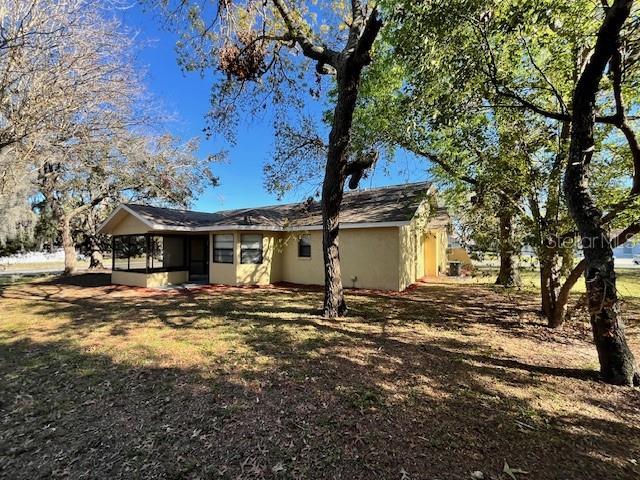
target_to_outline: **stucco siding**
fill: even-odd
[[[416,257],[415,250],[416,246],[415,239],[415,235],[411,225],[407,225],[399,228],[399,240],[398,251],[399,263],[398,267],[399,273],[399,290],[403,290],[416,280]]]
[[[237,285],[236,272],[236,266],[239,260],[238,255],[238,232],[228,231],[221,231],[210,234],[209,249],[210,260],[209,265],[209,282],[213,284]],[[234,251],[233,262],[232,264],[224,263],[214,263],[213,260],[214,236],[218,234],[226,235],[230,234],[234,236]]]
[[[131,272],[117,271],[113,271],[111,275],[111,282],[114,284],[143,287],[146,287],[146,274],[144,273]]]
[[[213,284],[240,285],[264,285],[276,282],[281,279],[281,261],[278,250],[278,242],[279,234],[272,232],[248,232],[252,234],[261,234],[263,238],[263,262],[259,264],[241,264],[241,238],[242,232],[236,231],[217,231],[210,236],[210,274],[209,281]],[[233,263],[213,263],[214,236],[218,234],[233,234]]]
[[[278,281],[280,276],[276,270],[280,263],[278,260],[274,261],[276,246],[276,235],[271,232],[254,232],[262,235],[263,260],[261,264],[244,264],[240,263],[241,234],[236,235],[236,257],[238,261],[236,269],[236,283],[239,285],[266,285]]]
[[[395,290],[399,290],[398,265],[398,227],[382,228],[346,229],[340,231],[340,254],[343,285],[348,288],[352,287]],[[310,232],[302,232],[283,236],[281,240],[282,250],[282,281],[310,285],[324,285],[324,266],[322,248],[322,232],[315,230]],[[298,258],[298,240],[301,234],[309,234],[311,244],[311,258]]]
[[[306,285],[324,285],[324,276],[322,248],[322,231],[317,231],[283,234],[280,240],[281,274],[281,280],[288,282]],[[298,240],[302,234],[310,236],[311,250],[311,258],[298,258]],[[342,231],[340,235],[342,238]]]
[[[139,220],[132,215],[127,215],[120,221],[116,225],[110,233],[112,235],[123,235],[144,234],[149,231],[149,227]]]
[[[117,271],[113,271],[111,278],[112,283],[116,284],[152,288],[172,284],[180,284],[186,282],[188,278],[188,271],[160,272],[149,273]]]
[[[188,278],[188,271],[173,271],[171,272],[157,272],[151,273],[147,275],[147,287],[157,287],[170,284],[172,285],[181,284],[187,282]]]
[[[340,252],[343,283],[345,287],[367,288],[393,290],[398,290],[400,286],[398,262],[399,242],[399,230],[396,226],[388,228],[375,228],[343,230],[340,234]]]

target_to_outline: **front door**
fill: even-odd
[[[189,281],[200,282],[208,282],[209,271],[208,236],[190,236],[188,238],[189,246],[188,251]]]

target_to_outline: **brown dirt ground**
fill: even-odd
[[[0,286],[0,477],[15,479],[56,478],[123,478],[198,479],[212,478],[470,479],[473,471],[483,471],[485,479],[640,479],[640,390],[609,386],[597,380],[597,359],[586,324],[576,317],[559,332],[544,328],[537,314],[537,299],[532,293],[499,291],[484,285],[422,284],[403,294],[356,291],[348,293],[349,317],[333,322],[318,316],[321,291],[285,286],[254,289],[209,287],[196,291],[161,291],[109,286],[107,275],[86,275],[65,280]],[[640,300],[637,296],[624,304],[631,346],[640,354]],[[503,472],[506,461],[514,475]]]

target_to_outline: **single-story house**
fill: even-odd
[[[280,282],[313,285],[324,285],[321,206],[315,201],[208,213],[123,203],[100,226],[99,233],[112,235],[113,244],[112,283],[149,287],[200,281],[213,284],[242,285],[262,285]],[[447,262],[446,251],[450,219],[445,209],[437,207],[434,189],[430,183],[414,183],[345,193],[340,218],[340,252],[343,283],[346,287],[380,289],[401,291],[423,276],[435,276],[446,271]]]

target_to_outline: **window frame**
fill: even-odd
[[[219,264],[227,264],[227,265],[235,263],[235,235],[232,233],[228,234],[213,234],[212,249],[212,262]],[[232,248],[216,248],[216,237],[227,237],[231,237],[231,242]],[[220,261],[216,259],[216,252],[218,251],[231,252],[231,261]]]
[[[310,234],[302,234],[298,239],[298,258],[301,259],[309,259],[312,257],[312,253],[311,236]],[[303,252],[302,248],[307,246],[308,250],[308,254],[302,254]],[[305,238],[309,240],[307,245],[303,245],[302,242]]]
[[[256,234],[250,233],[252,234],[241,234],[240,243],[240,264],[257,265],[263,264],[264,260],[264,235],[260,233]],[[259,249],[249,248],[245,248],[243,244],[244,238],[248,236],[260,237],[259,245]],[[244,252],[255,252],[259,254],[259,261],[253,262],[244,262]]]

